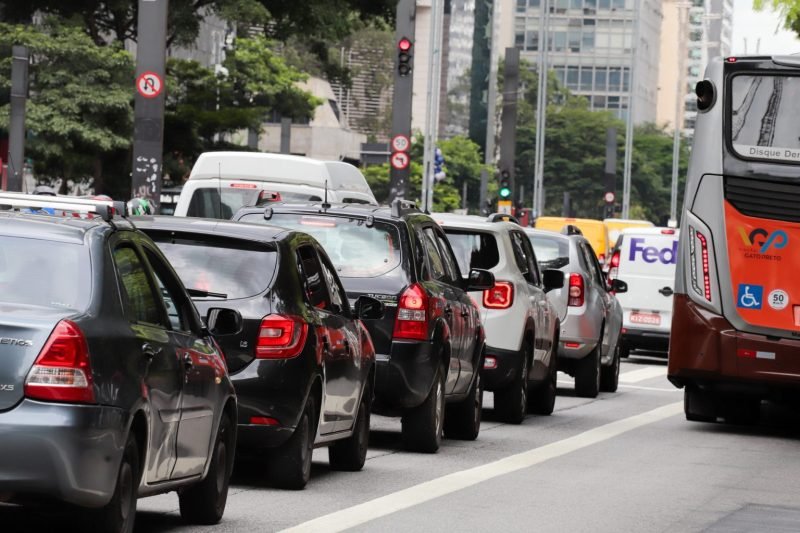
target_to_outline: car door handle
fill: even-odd
[[[153,346],[149,343],[144,343],[142,346],[142,352],[146,359],[151,360],[158,356],[162,352],[162,348],[157,348]]]
[[[190,369],[194,366],[193,361],[191,355],[187,353],[183,357],[183,362],[184,366],[186,369]]]
[[[668,287],[664,287],[657,292],[659,292],[666,297],[672,296],[673,292],[673,291],[670,287],[666,286]]]

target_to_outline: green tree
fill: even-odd
[[[7,95],[10,89],[11,47],[15,44],[27,45],[35,59],[30,66],[30,98],[27,103],[26,120],[29,136],[25,153],[35,161],[37,172],[51,177],[78,178],[89,175],[94,177],[96,186],[103,188],[103,161],[128,148],[132,134],[132,92],[133,64],[131,56],[119,46],[98,47],[83,32],[73,28],[47,25],[41,27],[0,24],[0,94]],[[0,107],[0,129],[7,131],[10,107],[6,104]]]
[[[756,11],[762,11],[768,8],[778,12],[784,20],[784,27],[789,30],[793,31],[800,36],[800,0],[753,0],[753,6]]]

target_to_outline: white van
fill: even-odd
[[[305,157],[270,153],[246,152],[207,152],[200,155],[193,167],[189,177],[182,190],[175,211],[175,216],[183,216],[228,219],[241,207],[254,205],[266,201],[309,202],[320,202],[324,200],[327,181],[327,200],[332,203],[378,204],[363,175],[355,166],[339,161],[321,161]]]
[[[639,348],[649,350],[667,352],[670,330],[678,244],[678,229],[657,228],[631,228],[623,230],[620,234],[610,261],[608,279],[622,279],[628,284],[628,292],[616,296],[623,309],[622,355],[627,356],[631,350]]]

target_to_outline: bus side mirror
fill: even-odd
[[[708,110],[714,105],[716,98],[716,90],[714,84],[709,80],[703,80],[697,83],[695,90],[697,97],[697,106],[698,110],[703,112]]]

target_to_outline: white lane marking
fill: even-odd
[[[620,374],[619,379],[620,383],[637,383],[651,378],[666,376],[666,367],[660,366],[648,366],[648,367],[623,373]]]
[[[640,386],[624,384],[620,383],[618,387],[623,388],[646,391],[667,392],[684,392],[680,389],[674,388],[668,388]],[[574,386],[574,381],[558,380],[556,385],[570,387]]]
[[[319,517],[285,530],[281,533],[304,533],[339,532],[463,489],[500,476],[521,470],[613,438],[638,428],[675,416],[683,411],[683,402],[676,402],[630,417],[597,427],[577,435],[487,464],[450,474],[335,512]]]

